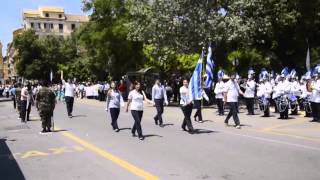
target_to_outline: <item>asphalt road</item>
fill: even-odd
[[[130,113],[125,113],[123,108],[119,118],[119,125],[122,130],[118,133],[114,132],[110,125],[111,117],[106,115],[103,104],[91,99],[90,100],[76,101],[72,120],[67,117],[65,104],[59,103],[56,108],[54,117],[56,132],[45,135],[39,134],[41,123],[36,111],[32,111],[32,121],[22,125],[17,119],[17,113],[13,110],[11,102],[0,102],[0,180],[12,179],[49,180],[63,179],[67,180],[78,179],[102,180],[133,179],[191,180],[196,179],[233,180],[319,180],[320,174],[320,123],[308,123],[309,119],[298,116],[288,120],[277,120],[277,114],[270,118],[263,118],[259,115],[247,116],[245,110],[241,110],[240,117],[242,126],[240,130],[233,127],[225,127],[223,121],[225,117],[216,116],[216,109],[203,109],[203,115],[206,122],[202,123],[193,122],[194,127],[198,129],[198,133],[191,135],[181,130],[182,112],[178,107],[165,107],[164,122],[166,126],[162,128],[155,125],[153,119],[155,108],[147,106],[143,116],[142,124],[145,140],[141,141],[131,136],[130,129],[134,123]]]

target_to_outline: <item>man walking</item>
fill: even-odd
[[[41,133],[51,132],[51,117],[53,116],[53,112],[55,107],[56,99],[55,101],[55,96],[54,92],[50,89],[48,87],[48,83],[47,81],[43,81],[42,83],[42,87],[39,91],[36,97],[37,107],[38,108],[40,117],[41,117],[43,131],[42,129]]]
[[[21,122],[26,122],[27,105],[28,96],[29,92],[28,94],[28,86],[27,88],[28,84],[26,83],[25,82],[24,86],[21,91],[21,95],[20,99],[21,105],[20,114]]]
[[[243,92],[241,91],[239,86],[235,79],[235,75],[231,75],[230,79],[225,85],[225,90],[224,97],[225,101],[229,106],[230,110],[225,121],[226,126],[228,126],[228,122],[232,115],[235,123],[235,127],[238,129],[240,129],[240,123],[238,115],[237,107],[238,99],[239,94],[243,95]]]
[[[63,78],[63,73],[61,76],[61,79],[65,89],[65,100],[67,109],[68,117],[71,118],[72,118],[73,106],[74,102],[75,86],[71,80],[72,79],[68,79],[66,83],[64,79]]]
[[[168,102],[167,97],[166,90],[163,85],[162,86],[159,79],[156,79],[154,86],[152,88],[152,100],[155,105],[156,109],[157,109],[157,113],[154,118],[156,126],[157,125],[159,124],[160,127],[163,127],[163,121],[162,116],[164,108],[164,102],[167,106]]]

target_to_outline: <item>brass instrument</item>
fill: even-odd
[[[311,80],[308,80],[306,84],[306,88],[308,92],[312,92],[313,89],[313,85]]]

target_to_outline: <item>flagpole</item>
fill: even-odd
[[[203,59],[202,63],[202,67],[201,78],[201,84],[200,82],[201,86],[201,93],[202,95],[203,85],[203,77],[206,70],[205,68],[206,68],[205,64],[206,65],[204,60]],[[205,48],[203,45],[202,50],[202,54],[201,54],[203,57],[202,58],[204,59],[204,53]],[[201,96],[201,109],[203,106],[203,99]]]

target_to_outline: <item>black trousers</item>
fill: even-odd
[[[288,106],[286,106],[285,110],[282,112],[280,112],[280,119],[287,119],[288,117]]]
[[[201,121],[202,121],[202,113],[201,109],[202,111],[201,106],[201,100],[194,100],[194,107],[196,108],[196,112],[194,116],[194,118],[197,118],[198,116],[198,120]]]
[[[320,103],[311,102],[312,114],[313,120],[320,121]]]
[[[269,117],[270,115],[270,98],[267,98],[268,103],[265,108],[264,113],[264,117]]]
[[[12,98],[13,102],[13,106],[15,110],[16,108],[16,99],[15,101],[16,97],[14,95]]]
[[[65,95],[65,99],[67,110],[68,116],[71,116],[73,111],[74,97],[66,96]]]
[[[272,99],[271,101],[271,105],[274,106],[275,110],[275,113],[278,113],[279,112],[277,104],[275,99]]]
[[[27,100],[21,100],[21,108],[20,113],[21,121],[24,122],[25,122],[26,118],[26,114],[27,110],[26,107],[27,109]]]
[[[184,119],[182,124],[182,128],[185,129],[187,125],[189,131],[193,131],[194,129],[192,125],[191,119],[192,109],[192,105],[190,104],[186,106],[181,106],[182,111],[184,115]]]
[[[29,118],[31,110],[31,103],[30,101],[28,105],[27,103],[26,119],[26,121],[27,121],[31,120]]]
[[[254,98],[246,98],[246,104],[248,112],[249,115],[253,115],[254,113]]]
[[[163,107],[164,100],[162,99],[154,99],[155,103],[155,108],[156,106],[157,113],[154,118],[157,122],[158,120],[161,126],[163,123],[162,115],[164,110],[164,105]]]
[[[112,123],[111,121],[111,125],[115,131],[115,129],[119,129],[118,126],[118,125],[117,121],[119,116],[120,110],[120,108],[110,108],[110,112]]]
[[[224,113],[224,104],[223,99],[219,98],[217,100],[216,98],[218,109],[218,111],[219,115],[223,115]]]
[[[131,132],[133,133],[131,134],[135,134],[136,130],[137,132],[139,137],[143,137],[141,123],[142,118],[143,114],[143,111],[141,111],[131,110],[131,114],[132,114],[134,120],[134,124]]]
[[[229,123],[228,122],[231,117],[232,116],[236,126],[240,125],[239,116],[238,118],[237,104],[239,103],[235,102],[228,102],[228,103],[230,110],[228,114],[226,120],[225,118],[225,123]]]

